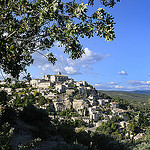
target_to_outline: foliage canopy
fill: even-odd
[[[69,54],[71,59],[76,59],[81,57],[84,51],[80,42],[79,39],[85,36],[89,38],[95,35],[100,37],[104,37],[106,41],[110,41],[115,38],[114,29],[114,18],[102,8],[100,8],[91,15],[89,17],[87,6],[90,5],[94,5],[94,0],[87,0],[87,4],[79,3],[75,0],[71,0],[67,2],[64,0],[0,0],[0,64],[1,68],[5,73],[10,74],[14,77],[19,77],[20,72],[25,71],[27,66],[33,63],[32,54],[36,52],[41,54],[40,50],[41,51],[48,50],[53,47],[55,42],[58,41],[60,45],[58,46],[64,46],[65,48],[64,52]],[[100,0],[101,4],[107,7],[113,7],[119,0]],[[45,56],[50,62],[54,64],[56,59],[51,51]]]

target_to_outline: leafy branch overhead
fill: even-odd
[[[88,0],[86,4],[82,3],[78,4],[75,0],[68,2],[63,2],[63,0],[12,0],[0,0],[0,65],[4,72],[10,74],[14,77],[19,77],[20,72],[25,71],[27,66],[33,63],[32,54],[36,52],[41,53],[40,51],[49,50],[53,47],[55,42],[59,41],[60,45],[65,47],[64,52],[69,54],[69,58],[75,59],[80,58],[84,52],[81,44],[79,40],[80,38],[84,38],[86,36],[89,38],[95,36],[103,37],[107,42],[112,40],[115,38],[114,29],[114,18],[101,7],[90,16],[87,15],[88,10],[87,8],[88,4],[91,5],[95,4],[93,0]],[[99,0],[105,6],[113,7],[116,3],[115,0]],[[45,55],[51,63],[55,63],[56,59],[52,53]]]

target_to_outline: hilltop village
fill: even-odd
[[[73,79],[69,79],[67,75],[61,75],[61,72],[57,72],[59,73],[55,75],[43,75],[42,79],[35,79],[31,80],[30,84],[37,89],[38,92],[42,93],[42,97],[43,96],[52,100],[52,103],[42,105],[40,108],[47,109],[45,108],[50,107],[55,111],[64,111],[64,110],[73,108],[79,115],[83,116],[82,119],[87,123],[89,123],[89,121],[94,122],[96,122],[92,124],[95,126],[99,126],[101,122],[98,122],[99,118],[104,118],[102,121],[105,122],[107,121],[106,118],[110,118],[115,115],[122,117],[124,121],[120,122],[120,127],[124,127],[128,124],[127,122],[128,118],[127,115],[125,115],[127,111],[119,108],[119,104],[116,102],[112,102],[110,101],[112,100],[103,98],[103,95],[96,90],[92,85],[88,84],[88,82],[84,81],[74,81]],[[104,106],[106,111],[102,112],[98,111]],[[76,119],[80,117],[78,117],[73,117],[73,119]]]
[[[5,128],[9,128],[10,132],[15,127],[15,131],[12,140],[12,146],[16,149],[20,142],[24,143],[29,142],[34,139],[34,137],[44,140],[55,134],[57,138],[59,138],[52,143],[57,144],[59,139],[62,143],[64,139],[67,142],[72,143],[76,141],[88,147],[101,148],[100,141],[103,142],[104,149],[106,149],[109,138],[109,147],[114,140],[130,143],[128,145],[121,145],[130,147],[134,146],[134,143],[147,137],[149,138],[149,128],[148,128],[150,119],[148,111],[142,112],[133,109],[132,105],[123,100],[117,98],[117,99],[112,98],[98,91],[86,81],[75,81],[71,78],[58,72],[58,74],[52,75],[43,75],[41,79],[33,79],[29,78],[24,81],[19,81],[9,82],[9,80],[1,81],[0,84],[0,115],[2,122],[6,124]],[[11,129],[7,124],[8,121],[12,127]],[[118,147],[120,147],[121,143],[117,143]],[[62,139],[57,135],[61,135]],[[19,141],[17,137],[20,137]],[[7,140],[11,141],[7,138]]]
[[[111,102],[111,99],[106,98],[105,99],[103,94],[97,91],[92,85],[88,84],[88,82],[84,81],[75,81],[72,79],[68,78],[68,76],[64,75],[61,74],[61,72],[57,72],[59,73],[55,75],[44,75],[43,74],[42,79],[34,79],[30,80],[30,84],[27,80],[25,84],[29,84],[32,88],[34,88],[31,93],[35,94],[39,93],[45,98],[49,100],[48,102],[38,103],[37,101],[34,105],[37,107],[44,109],[48,109],[54,112],[60,112],[64,111],[68,109],[73,109],[75,110],[77,115],[71,118],[74,120],[77,119],[81,119],[82,115],[82,119],[85,123],[89,124],[89,127],[96,127],[100,126],[102,122],[106,122],[114,116],[118,116],[122,118],[122,120],[118,123],[120,128],[124,128],[130,123],[128,123],[128,119],[127,110],[126,110],[119,108],[119,104],[116,102]],[[5,90],[10,96],[11,94],[17,92],[21,94],[19,95],[22,99],[26,96],[21,92],[24,91],[24,88],[16,88],[15,91],[11,88],[1,87],[1,90]],[[5,83],[1,82],[1,85]],[[13,95],[14,99],[16,99],[15,95],[14,97]],[[51,117],[53,117],[52,114]],[[61,117],[58,118],[61,119]]]

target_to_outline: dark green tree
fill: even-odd
[[[81,57],[84,52],[81,44],[79,40],[80,38],[84,38],[85,36],[89,38],[95,36],[104,37],[106,41],[110,41],[115,38],[114,29],[114,18],[101,7],[90,16],[88,14],[88,5],[94,5],[94,0],[88,0],[85,2],[89,4],[79,3],[75,0],[71,0],[67,2],[64,0],[0,0],[0,64],[1,68],[5,73],[10,74],[14,77],[19,77],[20,72],[26,71],[26,67],[33,63],[32,54],[36,52],[42,55],[41,51],[48,50],[53,47],[56,41],[59,41],[59,46],[65,46],[64,52],[69,54],[71,59],[76,59]],[[113,7],[118,0],[100,0],[101,4],[106,7]],[[55,63],[56,59],[51,51],[45,56],[51,63]]]
[[[28,81],[29,85],[31,80],[32,80],[30,73],[27,74],[27,75],[22,78],[25,79]]]
[[[0,90],[0,105],[6,105],[8,100],[8,97],[7,92],[6,92],[2,90],[1,92]]]

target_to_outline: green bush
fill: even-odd
[[[90,134],[88,133],[83,129],[79,130],[76,134],[76,139],[78,143],[85,145],[88,147],[90,147],[90,143],[92,139],[91,138]]]
[[[24,143],[19,143],[17,147],[18,150],[29,150],[29,149],[38,147],[38,145],[41,140],[40,138],[37,138],[31,141],[26,145],[22,144]]]
[[[0,127],[0,149],[3,150],[12,150],[11,144],[10,143],[13,133],[14,128],[12,128],[8,122],[6,123],[1,126]]]
[[[8,101],[8,97],[7,92],[6,92],[2,90],[1,92],[0,90],[0,105],[6,105]]]
[[[59,122],[58,126],[57,127],[57,132],[63,137],[65,141],[69,143],[73,143],[75,140],[75,132],[74,128],[73,123],[72,123],[69,121],[65,121],[67,120]]]
[[[20,111],[19,113],[19,117],[27,123],[31,124],[35,124],[39,122],[39,121],[42,122],[46,122],[50,120],[48,116],[48,114],[45,110],[36,108],[36,107],[31,104],[29,104],[25,107],[24,107],[23,111]]]
[[[47,100],[44,96],[40,95],[39,95],[37,99],[38,102],[40,106],[45,104],[49,102]]]
[[[83,120],[76,119],[74,122],[74,127],[80,127],[86,124],[84,122]]]
[[[109,141],[111,142],[107,142],[109,143],[105,145],[105,150],[127,150],[127,146],[126,148],[125,145],[124,145],[118,141]]]
[[[2,125],[3,123],[10,122],[8,123],[13,124],[15,122],[17,115],[16,111],[11,107],[7,106],[5,107],[1,110],[0,119],[0,125]]]
[[[70,145],[66,144],[59,144],[52,149],[53,150],[87,150],[87,147],[84,146],[80,144],[68,144]]]
[[[34,126],[33,133],[35,137],[40,137],[41,139],[45,139],[49,137],[50,134],[54,134],[55,133],[55,129],[54,125],[50,122],[50,118],[48,116],[48,112],[47,114],[46,110],[36,108],[36,107],[30,104],[28,104],[27,107],[24,107],[24,110],[19,113],[19,116],[22,120],[31,125]]]
[[[109,135],[108,136],[104,134],[99,134],[95,132],[96,133],[92,133],[92,148],[95,148],[101,150],[128,150],[128,149],[124,144],[119,142],[120,141],[115,140],[114,138]]]
[[[38,122],[34,128],[33,127],[32,133],[33,131],[33,135],[35,138],[39,138],[38,137],[45,140],[46,139],[51,135],[54,135],[55,133],[55,126],[53,124],[49,123]]]

